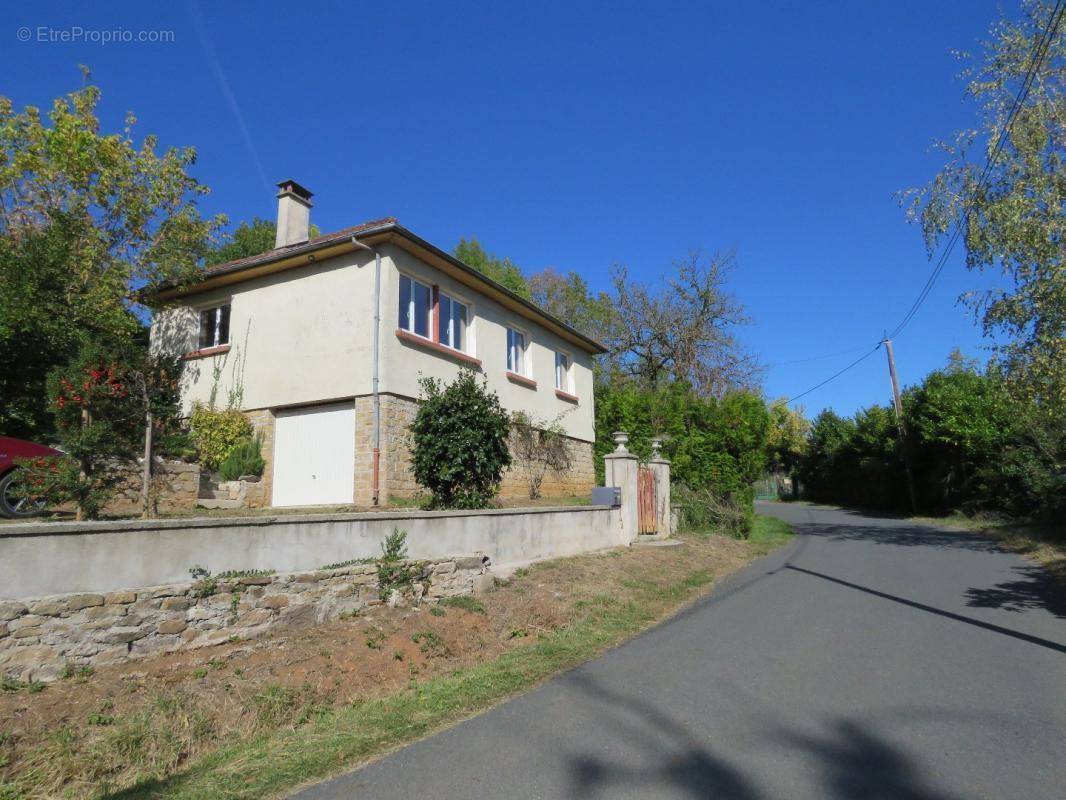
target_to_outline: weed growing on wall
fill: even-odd
[[[382,600],[386,600],[394,590],[401,592],[408,591],[419,571],[419,566],[407,562],[406,532],[395,528],[393,533],[389,534],[381,545],[382,551],[382,556],[378,561],[378,571],[379,595]]]

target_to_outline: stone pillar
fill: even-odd
[[[605,463],[605,485],[619,487],[621,495],[621,506],[620,511],[621,521],[620,542],[627,545],[637,540],[639,531],[638,504],[638,475],[639,463],[637,457],[627,450],[628,434],[624,432],[615,432],[613,436],[617,449],[604,457]]]
[[[673,533],[671,518],[670,469],[670,461],[661,455],[662,440],[654,437],[651,442],[653,454],[648,466],[652,472],[655,487],[657,526],[658,535],[666,537]]]

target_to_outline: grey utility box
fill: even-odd
[[[620,487],[593,487],[591,501],[593,505],[597,505],[615,507],[621,507],[621,491]]]

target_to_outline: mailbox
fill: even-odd
[[[620,487],[592,487],[592,504],[604,506],[617,507],[621,507],[621,491]]]

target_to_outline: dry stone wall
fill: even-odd
[[[176,461],[162,461],[157,459],[154,464],[150,496],[155,512],[168,513],[176,511],[187,511],[195,508],[199,491],[200,465]],[[142,508],[142,462],[128,465],[116,495],[105,507],[105,513],[114,515],[139,514]]]
[[[0,676],[24,681],[53,680],[66,665],[107,665],[164,653],[208,647],[224,642],[258,637],[280,626],[305,626],[334,619],[382,602],[376,563],[361,563],[342,567],[281,575],[250,575],[242,577],[206,579],[190,583],[109,592],[71,594],[18,601],[0,601]],[[409,563],[417,573],[408,590],[390,592],[389,603],[435,602],[444,597],[472,594],[492,585],[486,556],[477,555]]]

